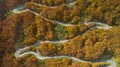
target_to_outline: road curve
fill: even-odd
[[[66,58],[64,57],[69,58],[76,61],[81,62],[85,62],[82,60],[78,59],[74,57],[66,56],[50,56],[52,57],[48,56],[50,57],[46,56],[40,56],[42,55],[37,52],[33,52],[33,51],[26,52],[22,54],[20,54],[22,50],[23,51],[29,48],[30,47],[24,47],[26,48],[19,49],[19,50],[14,53],[16,54],[14,54],[16,58],[22,57],[26,55],[31,55],[29,54],[33,55],[38,59],[42,60],[55,58]]]
[[[45,56],[41,56],[41,55],[37,49],[37,52],[35,52],[31,51],[20,54],[20,53],[30,47],[28,46],[29,47],[25,47],[20,49],[15,52],[15,54],[14,54],[16,58],[22,57],[29,54],[36,56],[37,58],[42,60],[54,58],[65,58],[63,57],[69,58],[76,61],[81,62],[85,62],[84,60],[81,60],[77,58],[68,56],[53,56],[49,57]],[[19,13],[29,11],[35,14],[36,15],[41,17],[45,19],[46,20],[47,20],[58,23],[59,24],[66,26],[75,26],[71,24],[65,24],[61,22],[57,21],[50,20],[42,16],[35,12],[28,9],[27,9],[20,11],[19,10],[25,7],[23,6],[13,9],[14,14],[15,13]],[[98,22],[85,22],[86,25],[88,25],[92,23],[99,25],[101,26],[96,26],[91,28],[91,29],[98,28],[102,28],[106,30],[110,29],[111,27],[106,24],[105,24]],[[44,43],[62,43],[70,41],[68,40],[62,40],[58,41],[41,41],[37,42],[37,44]],[[111,60],[107,60],[106,62],[110,62],[111,64],[111,65],[107,67],[116,67],[116,66],[115,62]],[[35,46],[36,46],[36,42],[35,44],[32,45]],[[87,62],[88,62],[92,63],[90,61],[86,61]],[[51,8],[53,8],[52,6]]]
[[[16,13],[20,13],[24,12],[29,11],[33,13],[38,16],[39,16],[45,20],[48,21],[54,22],[61,25],[66,26],[76,26],[72,24],[67,24],[57,21],[50,20],[37,13],[29,9],[26,9],[22,11],[19,11],[18,7],[17,9],[13,9],[13,12]]]
[[[92,63],[92,62],[79,59],[74,57],[68,56],[41,56],[40,52],[37,50],[37,52],[33,52],[33,51],[26,52],[21,54],[21,52],[29,48],[30,46],[26,47],[20,49],[15,52],[14,56],[17,58],[22,57],[28,55],[33,55],[38,59],[43,60],[47,59],[60,58],[68,58],[78,62],[87,62]],[[109,67],[116,67],[116,65],[114,61],[112,60],[103,60],[104,62],[108,62],[112,65],[106,66]],[[98,61],[93,61],[96,62]],[[33,46],[35,46],[34,44]]]
[[[64,57],[71,59],[75,61],[82,62],[86,62],[93,63],[89,61],[85,61],[74,57],[68,56],[41,56],[41,55],[38,49],[35,50],[38,52],[34,52],[32,51],[26,52],[21,54],[21,52],[29,48],[31,46],[27,46],[27,47],[22,48],[16,51],[14,55],[16,58],[22,57],[26,55],[30,55],[30,54],[35,56],[37,58],[41,60],[49,59],[56,58],[66,58]],[[71,39],[70,40],[66,40],[54,41],[39,41],[32,45],[33,46],[37,46],[41,44],[42,43],[64,43],[70,41]],[[111,65],[106,67],[115,67],[116,65],[114,61],[112,60],[108,60],[104,62],[108,62],[112,64]],[[90,27],[90,29],[91,29],[91,28]],[[92,27],[92,29],[93,29],[93,28]],[[88,30],[89,30],[89,29],[88,28]],[[81,35],[81,34],[80,33],[80,35]],[[97,62],[97,61],[96,60],[96,62]]]
[[[26,9],[22,11],[19,11],[19,8],[21,9],[23,6],[21,6],[21,7],[14,9],[13,10],[14,13],[20,13],[24,12],[29,11],[33,13],[38,16],[39,16],[44,19],[48,21],[55,22],[58,24],[65,26],[74,26],[76,25],[70,24],[66,24],[63,22],[58,21],[54,20],[50,20],[37,13],[36,12],[29,9]],[[112,29],[112,27],[104,23],[98,22],[83,22],[87,25],[93,24],[100,25],[93,28],[97,28],[100,29],[109,30],[111,27]]]

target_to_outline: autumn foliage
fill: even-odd
[[[15,50],[27,46],[29,46],[35,43],[40,40],[40,41],[44,41],[48,40],[52,41],[57,40],[64,40],[68,39],[71,41],[64,43],[59,44],[57,43],[42,43],[37,46],[42,56],[60,56],[62,55],[75,57],[79,59],[86,60],[97,60],[101,58],[102,56],[106,56],[113,57],[119,62],[120,56],[120,33],[119,35],[120,29],[120,0],[110,0],[112,1],[106,0],[76,0],[75,4],[72,6],[65,5],[68,4],[67,0],[0,0],[0,67],[52,67],[97,67],[103,65],[107,65],[104,63],[95,63],[91,64],[88,62],[80,63],[76,61],[74,61],[68,58],[63,58],[43,60],[38,60],[36,57],[29,55],[19,58],[15,58],[14,56]],[[113,28],[108,30],[100,29],[96,29],[90,30],[88,29],[94,26],[86,25],[84,23],[84,21],[98,21],[113,26]],[[16,14],[12,14],[5,16],[6,13],[11,9],[16,6],[20,4],[24,4],[25,2],[25,8],[36,12],[40,15],[38,16],[33,13],[34,12],[28,11]],[[55,21],[59,21],[61,23],[68,24],[72,24],[76,26],[65,26],[58,23]],[[37,3],[45,5],[43,6],[39,6],[34,3]],[[54,8],[49,8],[51,7],[56,7]]]

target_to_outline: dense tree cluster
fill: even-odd
[[[64,43],[58,45],[58,44],[47,43],[43,43],[38,46],[39,50],[40,53],[44,56],[54,56],[63,55],[72,56],[80,59],[89,60],[95,60],[100,59],[103,55],[113,57],[117,60],[116,61],[120,63],[120,38],[119,34],[120,30],[120,0],[110,0],[112,1],[106,0],[77,0],[75,4],[71,7],[68,7],[68,5],[64,4],[68,0],[0,0],[0,20],[3,19],[0,22],[0,67],[50,67],[48,66],[55,67],[98,67],[104,65],[108,65],[105,63],[95,63],[91,64],[87,62],[81,63],[76,62],[67,58],[54,59],[44,60],[45,61],[39,60],[33,56],[26,56],[22,58],[18,58],[16,59],[13,55],[15,51],[15,47],[16,48],[27,46],[33,44],[38,40],[57,40],[72,39],[68,42]],[[111,29],[106,31],[102,29],[87,30],[92,26],[85,25],[83,22],[86,20],[89,21],[100,21],[110,25],[116,25]],[[41,15],[49,19],[51,19],[50,20],[46,20],[40,16],[37,16],[33,13],[29,11],[17,14],[12,14],[7,13],[8,10],[12,8],[19,4],[22,4],[26,2],[25,6],[26,8],[37,12]],[[49,21],[52,20],[62,21],[64,23],[70,23],[76,25],[74,26],[65,26]],[[40,3],[45,5],[47,6],[39,6],[33,3],[33,2]],[[28,51],[30,50],[35,51],[35,47],[33,48],[29,48]],[[54,8],[50,8],[50,6],[57,6]],[[6,19],[5,20],[5,15],[7,15]]]
[[[119,40],[120,36],[119,35],[120,27],[116,27],[112,29],[107,35],[104,41],[107,47],[107,53],[110,55],[115,57],[116,59],[116,61],[117,59],[119,63],[120,61],[119,62],[120,57],[120,52],[119,54],[120,50],[120,43],[119,45],[120,41],[120,38]]]
[[[114,27],[116,28],[109,31],[105,31],[100,29],[96,30],[89,31],[82,35],[83,36],[78,36],[74,38],[69,42],[68,43],[64,43],[60,45],[57,46],[57,53],[54,54],[57,55],[55,54],[61,55],[65,55],[72,56],[82,59],[89,60],[93,60],[100,59],[103,55],[107,55],[116,57],[118,60],[120,57],[119,49],[120,47],[119,42],[120,42],[119,38],[119,34],[118,32],[120,29],[119,27]],[[56,45],[52,45],[55,47],[56,47]],[[47,52],[49,53],[50,52],[46,51]],[[44,47],[43,50],[45,49]],[[47,51],[48,49],[49,49],[48,47]],[[108,32],[110,33],[107,33]]]
[[[120,5],[119,0],[115,0],[114,2],[114,0],[110,2],[108,1],[104,1],[90,0],[92,1],[88,0],[77,0],[77,1],[74,6],[73,6],[70,8],[68,7],[64,4],[61,5],[55,8],[44,8],[42,12],[41,11],[41,15],[50,19],[57,20],[65,22],[77,23],[77,21],[82,21],[80,20],[84,21],[86,19],[88,21],[100,21],[110,25],[114,24],[115,25],[119,25],[120,18],[119,18],[120,16],[119,11],[120,11],[119,9]]]
[[[51,48],[45,45],[41,45],[39,46],[43,47],[43,46],[47,48],[42,48],[41,49],[46,52],[43,52],[45,53],[47,52],[47,54],[46,55],[50,56],[49,55],[49,52],[51,55],[56,55],[56,54],[59,55],[65,55],[72,56],[82,59],[89,60],[93,60],[100,59],[101,57],[105,52],[107,46],[104,45],[107,45],[103,42],[102,42],[106,34],[106,31],[102,30],[92,30],[94,31],[89,31],[82,35],[83,36],[78,36],[72,39],[70,42],[61,44],[62,45],[55,46],[57,45],[51,45],[55,47],[56,47],[55,50],[53,49],[53,51],[58,51],[56,52],[58,53],[54,52],[56,53],[54,54],[52,54],[48,51],[51,51],[52,49],[51,50],[52,46]],[[46,50],[47,49],[47,51]]]
[[[73,8],[69,8],[64,4],[61,5],[55,8],[44,8],[41,12],[40,14],[45,17],[49,19],[55,20],[62,21],[66,23],[68,22],[69,23],[77,24],[80,20],[80,11],[78,6],[73,6]]]
[[[62,4],[59,6],[58,6],[55,8],[44,7],[42,10],[41,15],[44,15],[42,16],[49,18],[47,19],[57,20],[65,22],[67,22],[75,24],[79,22],[80,21],[84,21],[86,19],[88,21],[100,21],[110,25],[115,24],[115,25],[119,25],[120,18],[118,17],[120,17],[119,10],[120,12],[119,8],[120,6],[119,1],[116,1],[118,0],[112,2],[104,1],[90,0],[92,1],[86,0],[77,0],[75,4],[75,6],[74,4],[71,8],[66,5],[67,4]],[[36,8],[36,11],[40,11],[41,8],[39,8],[37,9],[35,5],[34,3],[34,5],[30,3],[28,6],[28,7],[33,9],[34,11]],[[42,2],[44,1],[39,1]],[[58,0],[54,0],[56,1]]]
[[[46,43],[42,43],[39,47],[39,51],[42,55],[47,56],[52,55],[56,55],[57,51],[57,47],[53,44]]]
[[[39,17],[41,16],[35,16],[35,14],[29,11],[28,11],[17,15],[17,18],[15,22],[16,22],[17,30],[17,37],[18,37],[16,45],[22,46],[26,46],[23,44],[29,45],[34,43],[38,40],[60,40],[69,39],[74,37],[80,34],[81,33],[85,32],[89,27],[90,27],[92,26],[88,26],[82,23],[82,22],[75,26],[66,26],[68,27],[55,23],[56,22],[52,22],[49,20],[44,20],[46,19]]]
[[[37,5],[33,2],[26,2],[25,4],[25,8],[28,9],[38,12],[39,12],[45,7],[38,5]]]
[[[120,12],[119,6],[120,8],[120,0],[110,0],[112,1],[104,0],[106,1],[101,0],[97,1],[99,0],[76,0],[79,2],[76,2],[76,5],[80,7],[82,11],[82,15],[83,13],[85,17],[86,18],[90,21],[93,20],[91,21],[95,20],[93,21],[99,21],[104,22],[110,25],[115,24],[119,24],[120,15],[119,10]]]

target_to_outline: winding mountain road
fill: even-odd
[[[33,52],[33,51],[26,52],[21,54],[21,52],[29,48],[31,46],[26,46],[28,47],[21,48],[16,51],[14,55],[16,58],[22,57],[26,55],[30,55],[29,54],[36,56],[38,59],[42,60],[56,58],[66,58],[64,57],[69,58],[75,61],[82,62],[87,62],[92,63],[89,61],[85,61],[74,57],[68,56],[48,56],[50,57],[46,56],[41,56],[40,52],[36,49],[37,52]],[[48,20],[52,22],[55,22],[61,25],[68,26],[75,26],[71,24],[64,24],[63,22],[51,20],[48,19],[35,12],[28,9],[27,9],[20,11],[19,10],[24,8],[24,6],[21,6],[12,10],[14,11],[12,12],[16,13],[20,13],[24,12],[29,11],[35,14],[36,15],[41,17],[45,19],[46,20]],[[106,30],[110,29],[111,27],[106,24],[98,22],[83,22],[87,25],[88,25],[92,23],[99,25],[100,26],[95,26],[89,29],[90,30],[96,28],[102,28]],[[71,40],[61,40],[59,41],[39,41],[34,44],[33,45],[33,46],[37,46],[41,44],[42,43],[62,43],[70,41]],[[112,64],[106,67],[116,67],[116,65],[114,61],[112,60],[107,60],[104,62],[108,62]],[[73,4],[75,3],[70,3]],[[50,7],[53,8],[55,7]],[[38,5],[40,5],[39,3]]]
[[[50,20],[37,13],[29,9],[26,9],[22,11],[19,11],[18,7],[17,9],[13,9],[13,12],[16,13],[20,13],[24,12],[29,11],[33,13],[38,16],[39,16],[45,20],[47,21],[54,22],[61,25],[66,26],[76,26],[72,24],[67,24],[57,21]],[[20,6],[20,8],[21,8],[21,7]]]
[[[54,22],[61,25],[66,26],[76,26],[72,24],[66,24],[63,22],[58,21],[54,20],[50,20],[37,13],[36,12],[29,9],[24,9],[26,10],[19,11],[19,8],[17,8],[12,10],[14,11],[12,12],[16,13],[20,13],[24,12],[29,11],[33,13],[38,16],[39,16],[44,19],[48,21]],[[93,24],[100,25],[93,28],[105,29],[103,30],[109,30],[111,27],[112,29],[112,27],[104,23],[98,22],[83,22],[87,25]],[[21,9],[23,6],[20,7],[20,8]]]
[[[61,25],[66,26],[74,26],[76,25],[70,24],[66,24],[63,22],[58,21],[54,20],[52,20],[48,19],[37,13],[36,12],[29,9],[27,9],[20,11],[20,9],[24,9],[24,6],[21,6],[12,10],[14,11],[12,12],[16,13],[20,13],[24,12],[29,11],[33,13],[38,16],[39,16],[45,20],[48,21],[54,22]],[[85,21],[84,23],[87,25],[93,24],[100,25],[93,28],[105,29],[103,30],[109,30],[111,27],[112,29],[112,27],[104,23],[98,22],[89,22]]]
[[[31,46],[29,46],[22,48],[16,51],[14,55],[16,58],[22,57],[27,55],[34,55],[37,59],[40,59],[40,60],[45,60],[45,59],[53,59],[53,58],[68,58],[78,62],[89,62],[89,63],[92,63],[93,61],[91,62],[89,61],[82,60],[74,57],[71,57],[71,56],[50,56],[48,57],[48,56],[41,56],[40,52],[38,50],[36,50],[37,52],[29,51],[29,52],[26,52],[21,54],[21,52],[27,49]],[[116,65],[115,62],[113,60],[99,60],[99,61],[94,61],[94,62],[101,62],[102,61],[102,62],[107,62],[110,63],[111,65],[107,66],[107,67],[116,67]],[[42,43],[48,43],[49,42],[43,41]],[[63,43],[64,41],[63,42],[62,41],[58,43]],[[52,43],[56,43],[56,42],[52,42]],[[33,46],[36,46],[36,45],[33,45]],[[49,41],[51,43],[51,41]],[[66,42],[66,41],[65,41]]]

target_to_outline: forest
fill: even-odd
[[[29,51],[33,51],[35,52],[37,47],[39,53],[43,56],[71,56],[82,60],[89,61],[94,61],[101,59],[101,57],[105,56],[109,59],[113,58],[117,65],[116,67],[120,67],[120,33],[119,35],[120,29],[120,0],[70,0],[72,1],[64,0],[0,0],[0,67],[52,67],[94,67],[107,66],[111,64],[104,62],[91,62],[93,63],[85,62],[78,62],[68,58],[54,58],[50,59],[42,60],[37,59],[36,56],[32,55],[27,55],[23,57],[17,58],[13,55],[18,49],[23,48],[27,46],[30,46],[38,41],[52,41],[69,40],[68,42],[62,43],[40,43],[36,46],[30,48],[22,52],[21,54],[26,52]],[[84,23],[85,21],[90,22],[102,22],[100,23],[106,24],[112,27],[108,30],[102,29],[91,29],[96,26],[97,26],[97,24],[93,24],[87,25]],[[12,11],[16,6],[22,4],[26,7],[24,8],[32,11],[27,11],[19,13],[15,13]],[[74,5],[68,5],[74,1]],[[35,11],[39,16],[34,13]],[[72,24],[70,25],[66,26],[68,25],[66,24]]]

